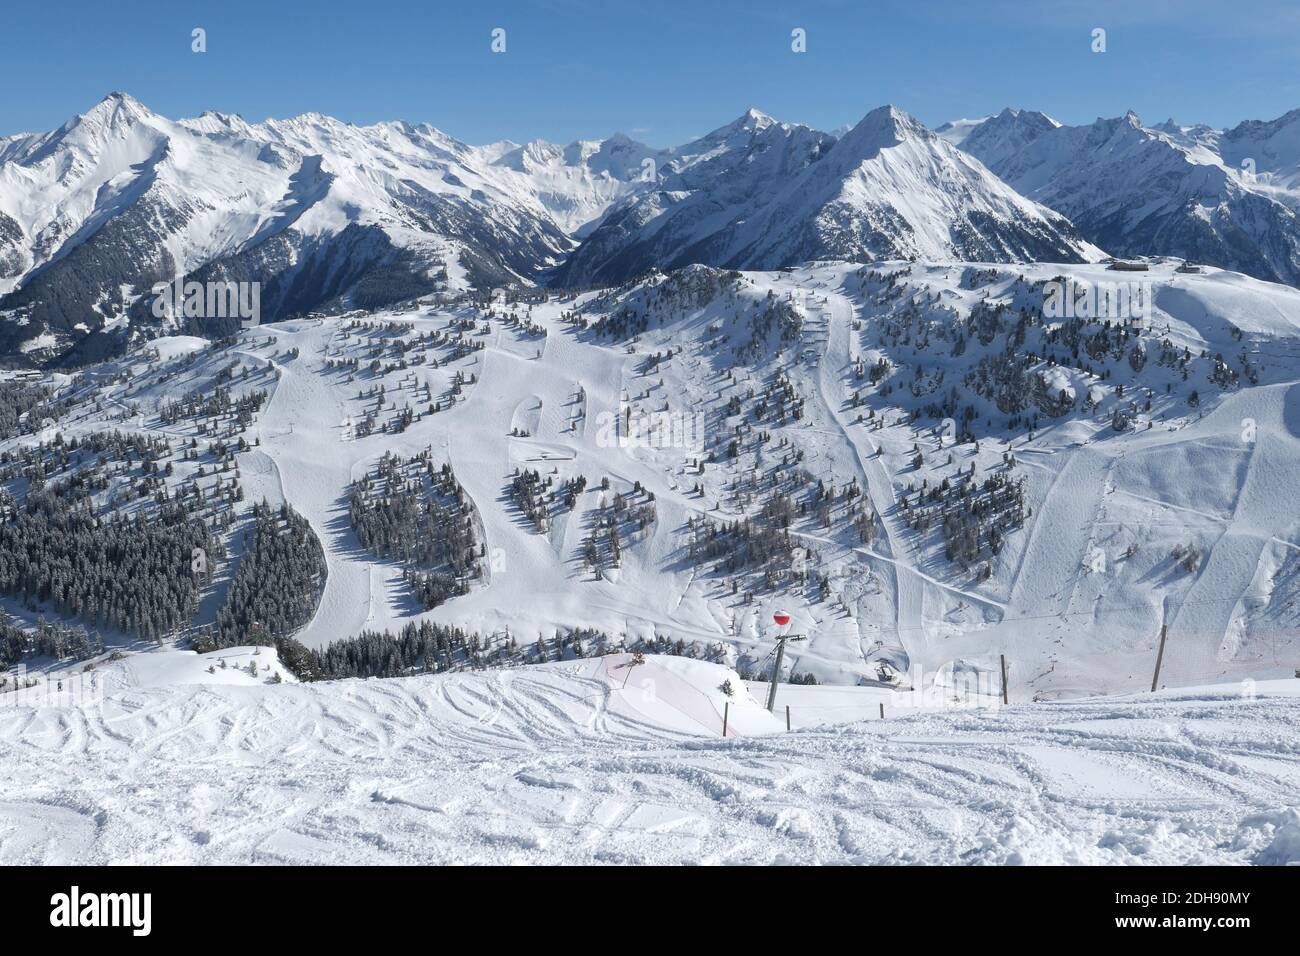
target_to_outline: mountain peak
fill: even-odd
[[[101,104],[110,103],[117,105],[133,105],[140,108],[144,108],[142,104],[128,93],[119,90],[110,92],[101,100]]]
[[[155,123],[162,120],[136,99],[121,91],[114,91],[107,95],[89,109],[68,119],[61,127],[48,134],[45,145],[27,158],[42,158],[59,143],[78,144],[78,148],[93,150],[97,148],[94,144],[106,138],[119,139],[127,136],[143,122],[156,128]]]
[[[864,118],[863,123],[869,122],[882,127],[890,128],[898,134],[909,132],[927,134],[931,132],[910,114],[890,104],[886,104],[871,111]]]
[[[1060,127],[1060,123],[1047,114],[1037,110],[1021,109],[1006,107],[992,119],[1001,122],[1027,123],[1036,126],[1044,126],[1053,128]]]
[[[909,114],[888,103],[871,111],[838,141],[842,148],[864,153],[873,152],[896,145],[911,138],[937,138],[934,133],[925,127]]]
[[[980,153],[1000,155],[1004,152],[1019,149],[1043,133],[1061,127],[1059,122],[1041,111],[1008,107],[997,113],[975,120],[962,119],[945,123],[933,130],[939,137],[979,158],[988,165],[991,160]]]
[[[129,125],[139,120],[153,115],[151,111],[135,98],[122,91],[113,91],[108,94],[93,107],[74,119],[71,123],[99,122],[111,126]]]
[[[739,133],[757,133],[776,125],[776,121],[770,116],[752,107],[735,120],[721,127],[706,135],[703,139],[723,139]]]

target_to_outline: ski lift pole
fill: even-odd
[[[767,702],[767,708],[770,713],[774,713],[778,685],[784,654],[786,641],[804,639],[806,635],[790,634],[777,637],[776,654]],[[779,611],[774,614],[774,622],[781,627],[788,626],[791,620],[790,615],[784,611]]]

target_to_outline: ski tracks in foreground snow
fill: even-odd
[[[1300,706],[1297,696],[1240,697],[1219,689],[1181,694],[1023,706],[995,711],[947,711],[724,740],[684,712],[698,706],[717,677],[705,664],[648,661],[660,683],[658,700],[644,697],[639,674],[622,690],[623,674],[609,658],[500,672],[308,685],[121,687],[98,716],[50,706],[0,711],[0,752],[10,772],[0,799],[0,863],[418,863],[740,863],[1140,863],[1287,862],[1300,846],[1300,751],[1292,733]],[[732,718],[755,730],[767,715],[746,697],[732,704]]]

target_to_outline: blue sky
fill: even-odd
[[[224,0],[61,0],[39,3],[8,0],[0,14],[0,135],[53,128],[113,90],[123,89],[162,114],[179,118],[215,108],[255,120],[316,110],[358,123],[397,118],[432,124],[468,142],[539,137],[561,142],[622,131],[656,145],[676,144],[728,122],[752,105],[782,119],[832,130],[889,101],[933,125],[954,117],[982,115],[1008,105],[1045,110],[1067,124],[1135,110],[1150,124],[1169,117],[1224,126],[1249,118],[1269,119],[1300,106],[1300,4],[1289,0],[833,0],[779,3],[765,0],[519,0],[507,3],[424,0]],[[207,30],[207,53],[191,53],[192,28]],[[506,53],[490,52],[491,30],[506,29]],[[807,53],[791,52],[791,29],[806,30]],[[1106,53],[1091,52],[1091,30],[1106,29]]]

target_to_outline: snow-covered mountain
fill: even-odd
[[[1204,124],[1183,125],[1176,122],[1172,117],[1151,127],[1154,131],[1166,134],[1182,145],[1192,149],[1203,148],[1217,154],[1221,131]]]
[[[1102,255],[1098,249],[1082,240],[1065,218],[1025,199],[968,156],[906,114],[888,105],[871,112],[838,140],[804,127],[778,123],[755,110],[687,147],[667,165],[653,191],[635,194],[617,205],[563,265],[560,276],[571,284],[609,284],[651,269],[698,263],[731,268],[775,269],[817,259],[931,258],[976,261],[1082,261]]]
[[[781,123],[752,108],[738,119],[674,151],[672,158],[661,168],[652,189],[628,198],[611,209],[604,221],[560,268],[560,282],[573,285],[595,285],[618,281],[653,268],[698,263],[719,264],[729,253],[730,234],[738,225],[758,215],[778,190],[831,149],[835,138],[802,125]]]
[[[1293,110],[1273,121],[1247,121],[1217,136],[1214,143],[1220,156],[1227,165],[1242,172],[1247,186],[1294,208],[1300,208],[1300,110]]]
[[[977,121],[962,120],[940,126],[935,132],[950,143],[977,157],[991,169],[1000,164],[1040,136],[1060,126],[1058,122],[1042,112],[1007,108],[997,114]]]
[[[506,152],[493,161],[494,165],[509,168],[524,176],[538,199],[566,232],[579,239],[595,228],[613,203],[639,188],[646,188],[654,181],[657,165],[671,156],[671,151],[652,149],[620,133],[602,141],[576,141],[564,147],[542,141],[534,141]]]
[[[1300,276],[1300,111],[1223,131],[1168,122],[1147,129],[1134,115],[1066,128],[1042,112],[1008,109],[984,119],[955,121],[932,132],[894,107],[881,107],[836,137],[752,111],[686,146],[656,150],[620,135],[561,146],[540,141],[469,146],[428,125],[391,122],[359,127],[317,113],[256,123],[216,111],[178,122],[159,116],[126,94],[115,93],[54,131],[0,138],[0,354],[8,364],[77,365],[120,350],[141,325],[152,326],[150,289],[174,279],[259,282],[261,321],[323,310],[378,307],[440,290],[545,284],[591,287],[690,264],[753,269],[784,268],[815,260],[1087,261],[1104,255],[1173,255],[1295,285]]]
[[[1299,112],[1269,123],[1248,122],[1222,135],[1204,126],[1181,127],[1170,121],[1150,129],[1134,114],[1073,127],[1060,126],[1041,114],[1006,110],[967,131],[960,145],[1023,194],[1066,215],[1090,241],[1120,256],[1171,255],[1239,271],[1272,281],[1300,284],[1300,197],[1295,188],[1300,179]]]
[[[212,113],[178,123],[159,116],[126,94],[115,93],[55,131],[0,140],[0,352],[79,362],[111,350],[129,312],[144,313],[142,299],[154,283],[179,277],[260,281],[263,322],[337,302],[373,306],[444,287],[530,282],[556,263],[614,200],[641,186],[644,160],[661,155],[620,135],[604,142],[578,142],[563,148],[542,143],[470,147],[429,126],[393,122],[362,128],[317,114],[253,124],[235,116]]]

